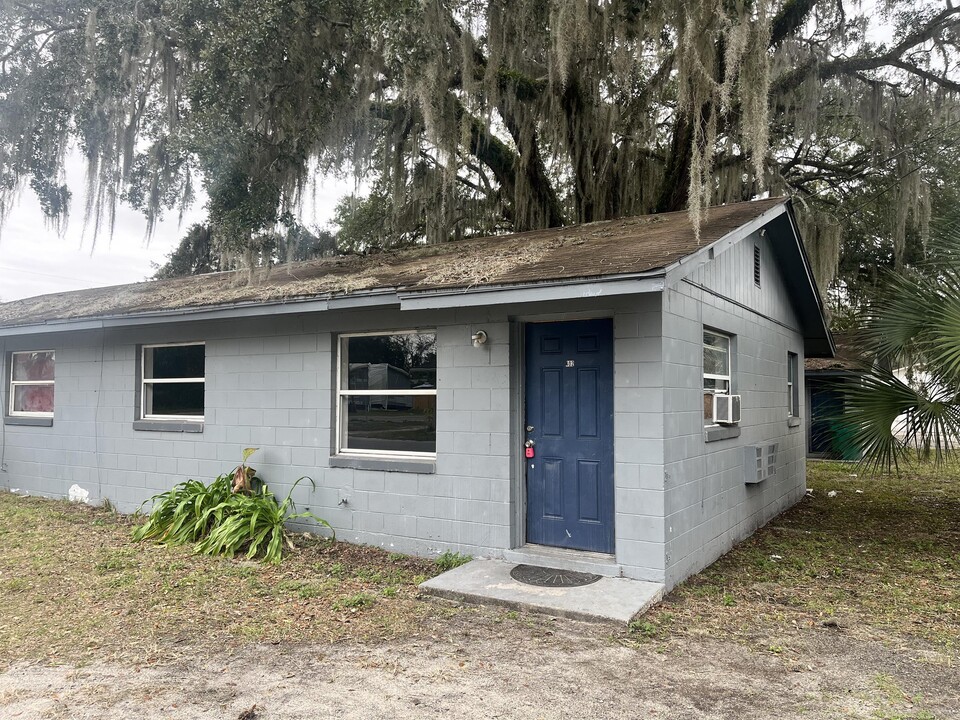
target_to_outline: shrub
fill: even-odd
[[[284,524],[292,520],[310,518],[333,531],[329,523],[308,511],[296,513],[292,493],[301,481],[308,480],[316,487],[312,479],[303,477],[296,481],[282,503],[245,463],[256,448],[246,448],[243,454],[243,462],[233,471],[219,476],[208,485],[192,479],[152,498],[153,508],[146,522],[134,530],[133,539],[139,541],[151,539],[168,545],[195,544],[194,552],[231,557],[244,550],[249,559],[261,555],[264,561],[275,563],[281,560],[284,546],[292,548],[293,544]]]

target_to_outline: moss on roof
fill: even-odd
[[[513,285],[641,273],[662,269],[752,220],[786,200],[779,198],[709,208],[702,222],[698,243],[686,211],[620,219],[488,238],[465,240],[359,256],[344,256],[286,265],[51,294],[0,304],[0,327],[191,309],[205,309],[244,303],[263,304],[380,291],[407,291]]]

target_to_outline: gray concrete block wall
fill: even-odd
[[[767,238],[752,236],[691,274],[693,284],[681,282],[663,292],[663,308],[666,426],[664,449],[667,587],[702,569],[802,497],[805,487],[803,426],[790,427],[787,418],[786,364],[788,351],[798,353],[802,367],[803,341],[795,315],[779,280],[779,269],[772,263]],[[735,336],[733,391],[743,397],[739,438],[706,442],[702,412],[702,331],[705,326]],[[779,442],[777,475],[757,485],[744,484],[743,447]],[[753,243],[761,247],[761,288],[753,282]]]
[[[656,582],[663,582],[665,573],[664,552],[664,488],[662,468],[664,430],[661,325],[661,299],[659,294],[639,295],[630,305],[614,313],[614,335],[615,533],[616,559],[626,576]]]
[[[384,310],[286,316],[246,320],[160,324],[102,331],[7,338],[0,350],[53,349],[57,351],[55,420],[52,427],[2,426],[5,472],[0,472],[2,487],[63,498],[74,483],[89,491],[93,503],[108,499],[124,511],[133,511],[147,498],[189,478],[209,479],[236,466],[244,446],[261,448],[250,462],[281,498],[301,475],[314,478],[316,489],[303,482],[294,493],[297,503],[333,523],[341,539],[426,555],[445,550],[496,556],[509,548],[523,515],[518,503],[516,460],[521,441],[511,438],[511,358],[509,346],[511,320],[560,319],[583,313],[615,317],[616,558],[628,576],[655,579],[663,577],[662,383],[660,361],[660,301],[657,295],[630,298],[414,313]],[[338,332],[387,331],[413,328],[436,329],[438,348],[437,460],[433,474],[332,467],[335,338]],[[202,433],[134,431],[137,347],[140,343],[206,342],[205,422]],[[475,349],[470,337],[478,328],[488,332],[488,344]]]
[[[108,499],[122,510],[131,512],[151,496],[189,478],[209,479],[237,465],[243,447],[261,448],[250,462],[281,498],[300,477],[307,476],[316,481],[316,490],[302,482],[293,495],[301,508],[307,507],[334,524],[340,538],[425,554],[451,549],[478,555],[509,547],[510,513],[508,322],[480,312],[472,314],[491,338],[483,348],[474,348],[469,340],[475,326],[449,312],[418,314],[379,311],[338,314],[330,317],[307,315],[255,320],[152,325],[137,328],[5,339],[1,350],[56,349],[55,419],[52,427],[3,426],[3,488],[63,498],[74,483],[89,491],[93,503]],[[438,424],[436,473],[388,472],[329,467],[332,441],[334,337],[339,332],[409,329],[416,327],[436,329],[438,349]],[[206,342],[205,422],[202,433],[134,431],[137,344],[190,341]]]

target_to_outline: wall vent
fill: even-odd
[[[754,245],[753,262],[753,273],[755,285],[760,288],[761,282],[761,251],[759,245]]]
[[[764,445],[744,447],[744,483],[749,484],[756,484],[776,475],[778,454],[778,443]]]

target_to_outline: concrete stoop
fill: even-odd
[[[627,624],[634,616],[647,610],[662,598],[664,590],[663,584],[613,577],[603,577],[593,584],[577,587],[543,587],[525,584],[513,579],[510,574],[516,563],[486,559],[472,561],[422,583],[419,588],[426,594],[459,601],[493,605],[585,621]]]

